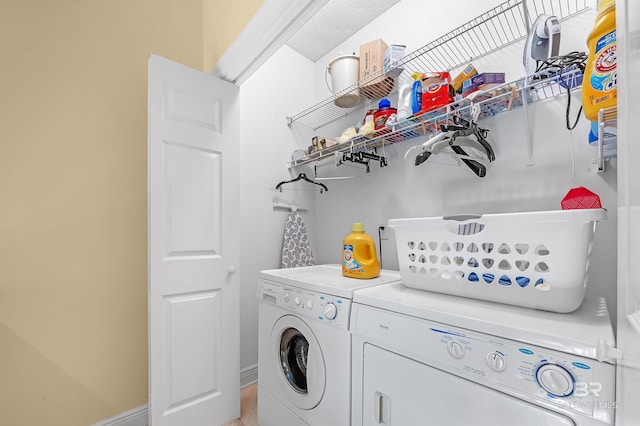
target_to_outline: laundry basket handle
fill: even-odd
[[[472,235],[480,233],[484,230],[485,225],[477,221],[482,218],[482,215],[477,215],[469,214],[467,215],[458,215],[443,217],[443,220],[449,221],[445,223],[445,228],[450,232],[457,235]]]
[[[456,215],[448,216],[441,218],[444,220],[452,220],[461,222],[474,219],[479,219],[483,216],[481,215],[468,214],[466,215]]]

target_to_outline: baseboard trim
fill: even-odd
[[[113,417],[94,424],[93,426],[148,426],[148,404],[147,404],[119,414]]]
[[[241,389],[252,384],[257,383],[258,377],[258,366],[256,363],[255,365],[247,367],[241,370],[240,375],[240,383]]]
[[[99,422],[90,426],[147,426],[148,422],[148,404],[147,404],[119,414],[113,417]],[[240,383],[241,389],[257,382],[258,374],[258,365],[246,367],[240,372]]]

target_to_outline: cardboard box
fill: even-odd
[[[404,58],[405,54],[405,50],[406,46],[402,45],[390,45],[385,53],[384,60],[384,69],[386,77],[398,77],[402,72],[405,68],[398,66],[398,62]]]
[[[461,93],[462,97],[466,97],[475,92],[488,90],[497,86],[504,84],[505,80],[505,73],[482,73],[474,76],[469,80],[467,80],[463,83]]]
[[[472,84],[476,85],[479,87],[489,84],[500,84],[505,82],[505,73],[480,73],[480,74],[473,76],[471,80]]]
[[[476,84],[470,83],[470,80],[466,80],[469,81],[469,84],[463,84],[462,88],[461,89],[461,98],[465,98],[471,94],[480,90],[478,85]]]
[[[386,96],[390,93],[395,81],[393,77],[388,77],[384,75],[384,59],[388,46],[383,40],[379,39],[360,46],[359,57],[359,70],[360,94],[365,96],[370,99],[378,99]]]
[[[440,73],[433,73],[426,78],[423,78],[422,85],[422,112],[426,112],[446,105],[454,101],[453,95],[456,93],[450,84],[451,78],[449,72],[442,72]]]
[[[469,63],[451,82],[451,84],[457,93],[461,93],[462,91],[463,84],[467,81],[471,80],[471,78],[477,75],[477,71],[473,65],[473,64]]]

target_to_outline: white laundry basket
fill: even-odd
[[[564,313],[571,312],[579,307],[584,298],[596,221],[606,219],[606,209],[585,209],[443,217],[399,219],[391,219],[388,224],[395,233],[402,282],[408,287],[538,309]]]

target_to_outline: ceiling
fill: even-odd
[[[400,0],[264,0],[264,2],[250,21],[221,57],[212,71],[212,75],[236,84],[241,84],[281,47],[286,45],[314,62],[328,53],[346,40]]]
[[[325,6],[321,9],[287,41],[286,45],[311,60],[315,62],[369,23],[400,0],[328,0]]]

